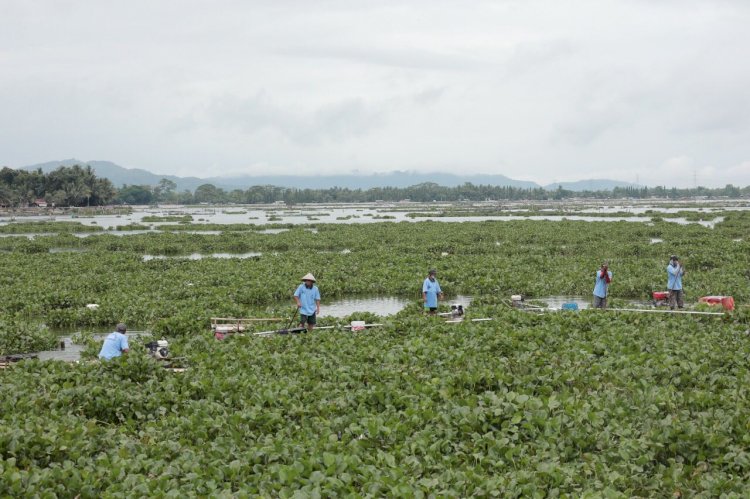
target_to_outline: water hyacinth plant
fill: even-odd
[[[669,223],[543,221],[316,224],[316,234],[299,225],[277,234],[261,233],[258,226],[236,227],[218,234],[155,232],[147,234],[0,238],[1,288],[14,290],[0,301],[0,340],[9,343],[24,324],[110,329],[118,321],[141,324],[169,340],[173,355],[184,358],[185,372],[166,371],[134,340],[132,354],[107,362],[24,361],[0,372],[0,398],[14,401],[0,408],[0,490],[11,496],[256,496],[565,497],[743,496],[750,478],[748,446],[750,325],[749,215],[734,211],[713,228]],[[300,335],[234,336],[217,342],[208,330],[211,317],[290,316],[292,290],[307,271],[313,271],[324,296],[404,296],[410,303],[397,315],[382,317],[376,309],[354,313],[345,319],[385,324],[359,333],[337,328]],[[677,252],[689,268],[685,283],[689,303],[706,293],[734,295],[738,310],[720,317],[590,311],[534,314],[510,308],[507,298],[514,292],[536,299],[554,295],[591,296],[594,272],[605,257],[613,270],[612,303],[630,305],[665,287],[668,254]],[[438,316],[425,317],[418,301],[425,271],[436,263],[445,293],[473,295],[467,318],[493,318],[485,322],[447,323]],[[142,255],[173,255],[260,252],[258,257],[143,260]],[[61,246],[85,252],[48,252]],[[96,346],[87,341],[87,356],[95,354]]]

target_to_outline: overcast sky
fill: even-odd
[[[496,173],[542,183],[603,177],[651,185],[750,185],[750,0],[409,0],[127,1],[0,0],[0,164],[16,167],[59,159],[109,160],[126,167],[148,169],[156,173],[186,175],[375,173],[397,170]]]

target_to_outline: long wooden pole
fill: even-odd
[[[464,319],[448,320],[444,322],[446,323],[451,323],[472,322],[480,322],[491,321],[494,319],[490,318],[474,318],[476,319],[471,319],[467,321],[463,320]]]
[[[290,332],[306,332],[306,328],[291,328],[291,330],[282,330],[266,331],[253,333],[254,336],[267,336],[275,334],[282,334]],[[325,326],[321,327],[315,327],[313,331],[320,330],[334,329],[337,326]]]
[[[346,329],[350,329],[354,326],[350,325],[342,325],[338,326],[328,326],[314,327],[313,332],[320,330],[328,330],[338,328]],[[253,335],[258,336],[269,336],[275,334],[279,334],[279,330],[275,330],[273,331],[266,331],[253,333]],[[362,325],[365,327],[375,327],[382,326],[385,324],[377,323],[370,323]],[[292,332],[304,332],[303,329],[305,328],[292,328]],[[280,331],[287,332],[287,330],[282,330]]]
[[[270,321],[282,321],[286,319],[274,317],[264,318],[226,318],[212,317],[211,320],[214,321],[226,321],[234,323],[239,322],[249,322]]]

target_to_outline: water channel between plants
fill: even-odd
[[[358,312],[368,312],[385,317],[395,315],[415,300],[401,297],[385,296],[377,297],[362,297],[324,301],[321,305],[321,319],[331,318],[338,319],[349,316]],[[38,352],[39,360],[58,360],[70,362],[79,361],[84,348],[84,346],[73,343],[73,335],[79,331],[60,331],[59,341],[65,346],[56,350]],[[545,304],[548,310],[560,310],[564,304],[573,303],[577,304],[580,310],[590,308],[591,300],[585,297],[575,296],[551,296],[534,299],[534,303]],[[471,316],[471,303],[475,297],[467,295],[457,295],[443,300],[443,305],[462,305],[466,310],[467,314]],[[152,333],[146,331],[127,332],[128,337],[148,336]],[[101,341],[105,338],[108,332],[94,334],[94,339]]]
[[[360,298],[340,299],[329,302],[322,301],[320,318],[328,317],[339,318],[345,317],[357,312],[368,312],[382,316],[387,316],[394,315],[400,311],[413,301],[407,298],[393,297],[373,297],[369,298]],[[464,295],[458,295],[454,297],[447,298],[442,302],[445,304],[460,304],[467,308],[470,304],[473,297]]]
[[[304,225],[318,223],[336,223],[349,224],[389,222],[415,222],[427,220],[445,222],[469,222],[525,220],[627,222],[651,222],[651,216],[662,216],[683,211],[693,211],[711,213],[711,209],[686,206],[680,209],[654,206],[610,206],[563,210],[559,208],[552,209],[555,215],[538,209],[538,215],[513,215],[514,209],[498,208],[498,215],[452,216],[443,210],[457,207],[450,205],[433,205],[429,204],[376,206],[366,205],[361,207],[341,206],[309,206],[291,210],[287,207],[233,211],[188,207],[171,210],[161,210],[137,208],[129,215],[98,215],[90,217],[80,217],[76,215],[54,215],[0,216],[0,225],[16,222],[74,222],[102,227],[105,231],[89,233],[74,233],[78,238],[103,234],[123,235],[167,231],[171,226],[180,225],[168,217],[188,216],[194,225],[209,224],[248,224],[257,225],[280,224]],[[690,221],[684,218],[664,217],[665,221],[681,224],[695,223],[711,228],[724,219],[718,216],[711,220]],[[115,230],[118,226],[126,227],[130,225],[148,225],[149,229]],[[1,234],[0,237],[23,236],[30,238],[48,234]],[[269,228],[258,232],[268,234],[276,234],[289,229]],[[179,231],[184,233],[219,234],[220,231]],[[724,207],[723,210],[743,211],[750,207]],[[163,217],[165,221],[147,221],[152,216]],[[620,216],[605,216],[609,214],[621,212],[629,215]],[[409,215],[416,212],[425,216],[413,217]],[[467,210],[480,209],[469,206]],[[560,216],[559,211],[569,211]]]

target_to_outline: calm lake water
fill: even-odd
[[[578,305],[579,309],[586,309],[592,306],[593,297],[569,296],[549,296],[551,297],[532,298],[534,302],[546,303],[548,309],[562,309],[563,304],[570,303],[574,303]]]
[[[357,312],[371,312],[378,315],[385,316],[395,315],[408,305],[417,300],[398,297],[360,297],[356,298],[341,299],[328,302],[323,301],[321,304],[321,317],[327,317],[342,318]],[[443,304],[460,304],[467,308],[471,303],[473,297],[464,295],[444,299]]]
[[[527,211],[531,203],[473,204],[417,203],[397,203],[370,205],[307,205],[298,208],[270,207],[251,209],[240,207],[209,208],[205,207],[173,207],[157,209],[153,208],[137,207],[129,215],[101,215],[90,217],[82,217],[71,215],[49,215],[17,216],[16,221],[38,221],[73,222],[101,227],[108,230],[92,233],[76,233],[76,237],[87,237],[102,234],[126,235],[147,233],[167,229],[179,222],[143,222],[144,217],[192,216],[192,224],[243,224],[264,225],[277,223],[298,225],[318,222],[325,223],[377,223],[385,221],[400,222],[417,222],[427,220],[444,222],[538,220],[558,221],[563,220],[617,222],[650,222],[650,216],[639,216],[650,210],[659,216],[682,211],[709,212],[723,210],[750,210],[750,206],[740,205],[727,200],[727,205],[710,208],[692,206],[688,203],[677,207],[660,207],[656,205],[597,205],[593,203],[556,204],[539,211],[540,215],[526,216],[514,216],[513,211]],[[445,209],[478,210],[495,208],[506,214],[483,216],[439,216]],[[722,220],[721,216],[711,220],[691,222],[683,218],[665,218],[666,221],[682,224],[695,223],[711,228]],[[118,231],[112,229],[133,224],[148,225],[149,230]],[[408,217],[409,213],[418,212],[431,214],[434,210],[435,217]],[[289,229],[272,228],[259,231],[268,234],[276,234]],[[221,231],[207,231],[193,230],[185,233],[208,234],[219,234]],[[0,225],[12,222],[12,216],[0,216]],[[633,215],[613,217],[603,215],[620,212]],[[46,234],[17,234],[31,238]],[[556,212],[567,211],[565,215],[543,213],[546,211]],[[14,234],[1,234],[0,237],[8,237]]]

